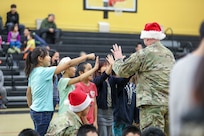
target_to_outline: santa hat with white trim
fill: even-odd
[[[69,105],[69,109],[74,112],[80,112],[86,109],[91,103],[91,97],[90,99],[89,95],[84,92],[78,87],[77,88],[68,94]]]
[[[155,22],[151,23],[147,23],[145,26],[144,30],[141,31],[140,39],[141,37],[141,39],[150,38],[161,40],[165,38],[166,36],[162,31],[162,30],[159,24]]]

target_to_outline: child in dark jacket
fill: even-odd
[[[98,92],[97,100],[98,110],[98,128],[99,136],[111,136],[112,134],[113,116],[113,107],[115,106],[116,102],[115,100],[117,93],[119,85],[123,88],[125,86],[129,79],[122,78],[118,78],[114,76],[111,75],[112,71],[112,64],[110,63],[105,59],[100,59],[99,64],[99,68],[95,75],[94,82],[96,85]]]
[[[118,90],[116,99],[116,103],[117,103],[113,110],[114,122],[113,128],[114,134],[116,136],[122,136],[122,133],[124,129],[128,126],[132,126],[134,122],[137,126],[139,123],[139,110],[136,106],[136,85],[133,79],[135,79],[135,76],[132,76],[130,80],[127,84],[123,89]]]

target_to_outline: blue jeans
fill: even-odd
[[[21,42],[19,41],[10,41],[10,48],[14,47],[12,46],[19,48],[20,50],[21,46]]]
[[[36,34],[35,33],[34,37],[36,44],[36,46],[48,46],[48,43],[44,42],[46,41],[41,38]]]
[[[41,135],[39,136],[44,136],[46,133],[49,126],[50,122],[52,118],[53,111],[47,111],[41,112],[37,112],[31,109],[30,112],[30,114],[34,124],[35,130],[36,131]]]

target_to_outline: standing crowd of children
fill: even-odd
[[[79,129],[85,124],[92,125],[98,132],[98,136],[125,136],[126,130],[133,130],[130,135],[139,136],[154,135],[163,136],[169,136],[168,102],[169,92],[169,86],[170,74],[175,62],[174,54],[160,42],[166,36],[157,22],[146,23],[144,30],[142,30],[140,37],[147,47],[132,54],[125,60],[121,46],[114,44],[111,50],[113,55],[108,55],[104,58],[96,57],[94,53],[86,54],[76,58],[65,57],[60,60],[58,54],[53,53],[50,57],[48,48],[42,47],[38,47],[28,53],[26,60],[25,73],[28,78],[27,101],[30,108],[30,114],[34,124],[35,130],[42,136],[76,136]],[[52,120],[55,106],[59,100],[59,112],[55,119]],[[142,132],[136,130],[130,127],[136,126],[141,128]],[[87,60],[95,60],[94,68]],[[57,95],[59,95],[59,99],[55,99]],[[202,30],[201,35],[203,38],[203,28]]]
[[[42,136],[47,135],[62,135],[62,133],[71,133],[76,134],[79,127],[83,124],[91,124],[97,129],[100,136],[110,136],[114,135],[120,136],[125,127],[133,124],[134,122],[138,124],[138,118],[132,116],[137,115],[133,112],[130,120],[125,120],[123,116],[129,116],[127,111],[134,111],[135,107],[135,88],[131,89],[128,83],[131,78],[122,78],[118,77],[112,73],[112,66],[113,62],[108,55],[107,58],[102,58],[96,57],[94,53],[85,55],[75,58],[65,57],[60,60],[59,57],[59,52],[42,47],[36,47],[33,51],[28,53],[26,60],[25,73],[28,78],[27,101],[30,108],[30,114],[33,121],[35,130]],[[86,94],[90,101],[88,104],[86,99],[79,100],[80,96],[75,97],[75,92],[84,92],[80,95]],[[128,110],[123,111],[119,111],[122,105],[119,101],[123,101],[127,103],[126,105],[130,105]],[[59,106],[57,118],[52,120],[51,122],[57,102]],[[88,59],[95,60],[95,64],[94,67],[87,61]],[[120,98],[122,94],[126,94],[127,98]],[[71,117],[74,121],[72,123],[68,123]],[[69,129],[74,125],[76,129]],[[78,101],[73,104],[71,103],[77,99]],[[74,123],[79,122],[78,126]],[[117,115],[117,119],[113,118]],[[130,89],[124,89],[128,87]],[[88,112],[84,112],[85,109]],[[78,115],[75,118],[74,115]],[[131,109],[131,104],[133,105]]]

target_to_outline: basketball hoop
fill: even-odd
[[[114,8],[115,15],[121,15],[124,9],[126,1],[125,3],[125,0],[115,0],[115,2],[113,6]]]
[[[115,15],[121,15],[123,11],[123,9],[117,8],[114,9]]]

